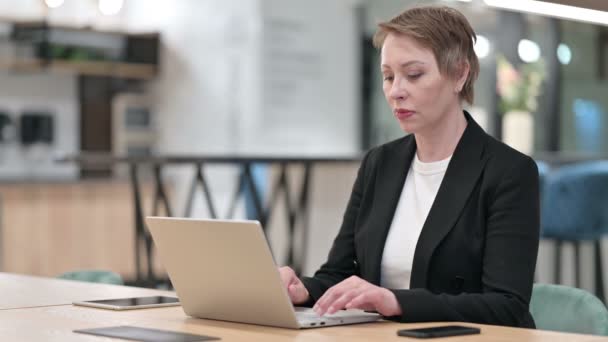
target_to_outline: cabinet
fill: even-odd
[[[147,80],[154,78],[158,72],[159,52],[159,34],[151,33],[133,34],[129,33],[105,31],[96,31],[91,29],[60,26],[50,26],[43,22],[19,22],[10,24],[11,28],[8,41],[11,46],[12,53],[6,54],[3,58],[0,67],[12,70],[31,72],[47,70],[53,72],[66,72],[80,75],[103,76],[126,79]]]

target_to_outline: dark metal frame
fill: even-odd
[[[153,241],[145,225],[139,174],[142,167],[153,167],[154,193],[152,215],[160,215],[162,207],[166,216],[174,215],[162,178],[162,172],[165,166],[174,165],[193,165],[195,170],[185,208],[184,216],[191,217],[194,198],[198,186],[201,186],[210,218],[220,218],[213,199],[212,192],[204,172],[204,166],[211,164],[226,164],[238,166],[240,171],[237,177],[238,184],[232,198],[228,211],[223,218],[234,218],[238,200],[249,190],[254,204],[257,219],[264,228],[279,204],[279,196],[284,193],[284,208],[287,212],[287,225],[289,240],[286,264],[292,266],[297,274],[301,274],[304,265],[308,243],[310,187],[313,167],[318,164],[354,162],[360,161],[360,157],[344,158],[274,157],[251,157],[229,156],[223,157],[207,156],[119,157],[103,154],[84,154],[76,156],[61,158],[60,162],[74,162],[82,166],[107,168],[119,164],[128,164],[133,198],[136,272],[135,279],[127,282],[132,285],[152,287],[168,282],[168,279],[160,279],[153,273]],[[252,175],[251,167],[255,164],[279,165],[280,174],[271,186],[269,199],[265,208],[261,193]],[[304,171],[299,189],[296,203],[292,203],[292,189],[288,183],[290,165],[300,165]],[[301,253],[296,257],[295,248],[296,228],[299,223],[302,230]],[[147,271],[144,275],[144,265]]]

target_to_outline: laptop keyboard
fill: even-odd
[[[338,311],[332,315],[327,314],[322,317],[318,316],[312,309],[308,308],[300,308],[296,307],[295,310],[296,317],[299,319],[308,319],[308,320],[312,319],[319,320],[317,319],[332,320],[338,320],[345,317],[353,316],[353,312],[349,312],[342,310]]]
[[[366,313],[360,310],[341,310],[331,315],[318,316],[311,308],[295,307],[296,319],[302,327],[312,327],[330,325],[334,325],[358,323],[368,322],[378,320],[379,316],[376,314]]]
[[[310,308],[298,307],[294,308],[296,316],[299,319],[319,319],[320,317]]]

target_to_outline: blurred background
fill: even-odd
[[[608,226],[608,148],[608,2],[601,0],[438,0],[434,1],[380,0],[0,0],[0,271],[55,277],[74,271],[109,270],[121,276],[128,285],[167,286],[167,278],[142,219],[146,215],[260,219],[278,264],[292,264],[299,273],[309,275],[323,262],[339,226],[361,155],[368,149],[403,135],[382,95],[378,51],[370,44],[377,24],[414,5],[438,4],[455,7],[467,16],[477,34],[476,50],[482,70],[475,87],[475,104],[467,108],[485,131],[537,160],[541,177],[543,238],[537,268],[537,280],[586,288],[603,298],[605,256],[600,252]]]

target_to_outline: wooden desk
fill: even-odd
[[[163,295],[175,296],[174,292],[138,288],[134,287],[87,283],[74,281],[4,273],[0,273],[0,310],[31,307],[35,307],[70,304],[75,301],[107,299],[122,297],[140,296]]]
[[[304,330],[294,330],[198,319],[187,317],[180,307],[162,308],[117,312],[106,310],[65,305],[49,307],[7,310],[0,311],[0,341],[97,341],[102,339],[74,333],[73,329],[81,329],[122,325],[127,325],[192,333],[219,337],[224,341],[346,341],[350,342],[389,341],[403,342],[409,340],[395,335],[398,329],[431,326],[442,323],[404,324],[386,322]],[[465,325],[481,327],[482,334],[449,338],[449,342],[472,341],[515,341],[520,342],[533,341],[537,342],[608,341],[605,337],[569,334],[545,331],[470,324]]]
[[[122,325],[128,325],[185,332],[219,337],[224,341],[263,341],[267,342],[292,341],[346,341],[351,342],[366,341],[407,341],[408,339],[396,336],[397,329],[434,326],[443,323],[403,324],[384,322],[336,327],[301,330],[294,330],[199,319],[186,316],[180,307],[158,308],[119,312],[115,311],[66,305],[56,305],[57,303],[86,298],[93,295],[101,297],[113,297],[119,295],[134,295],[167,294],[171,292],[106,285],[82,283],[6,274],[0,273],[0,286],[3,303],[14,298],[12,306],[19,305],[16,300],[21,298],[21,305],[30,307],[15,309],[0,310],[0,341],[104,341],[98,337],[72,333],[76,329],[81,329]],[[448,338],[449,342],[472,341],[564,342],[569,341],[608,341],[607,337],[558,333],[554,332],[472,324],[464,324],[481,328],[482,334]],[[57,306],[36,307],[44,304]]]

